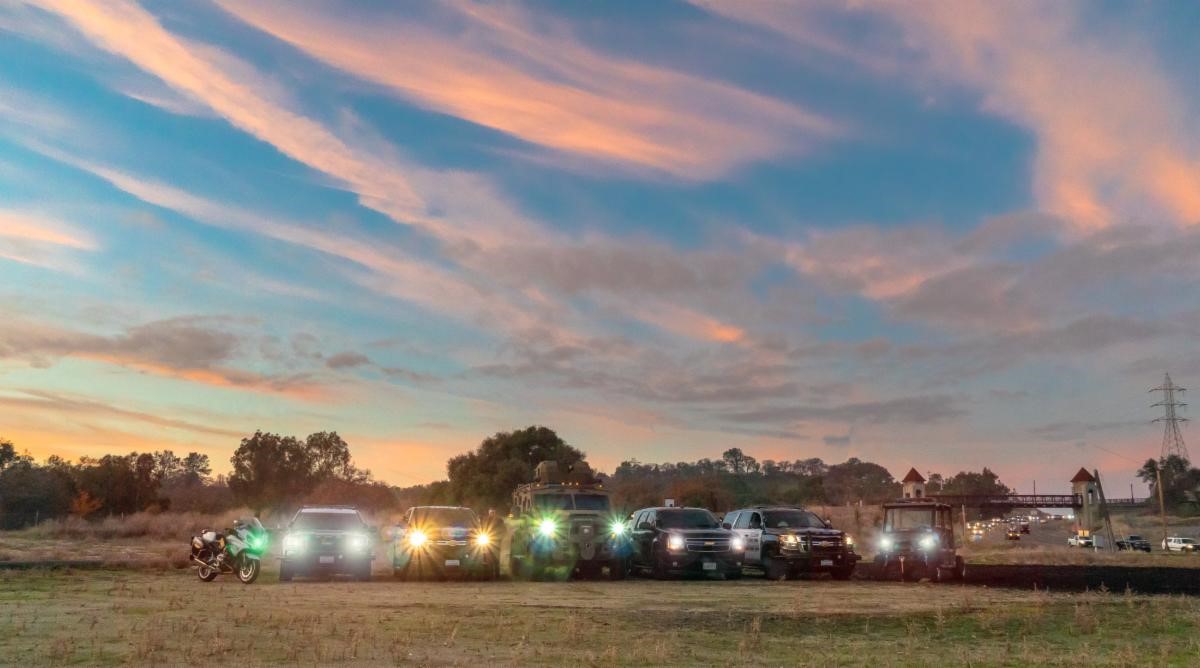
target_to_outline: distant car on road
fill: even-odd
[[[1200,547],[1194,539],[1190,538],[1175,536],[1167,538],[1162,544],[1164,550],[1189,553],[1193,554],[1200,550]]]
[[[1067,543],[1069,547],[1094,547],[1094,539],[1090,536],[1081,536],[1073,534],[1067,538]]]
[[[377,531],[368,525],[353,506],[305,506],[296,513],[286,529],[282,543],[283,551],[279,579],[286,582],[297,576],[348,574],[365,581],[371,579],[371,567],[374,556],[374,545]]]
[[[1019,530],[1015,528],[1009,528],[1006,533],[1006,540],[1013,541],[1019,541],[1021,537],[1021,534]]]
[[[1031,534],[1030,524],[1028,523],[1022,523],[1020,526],[1020,534]]]
[[[1117,550],[1141,551],[1151,552],[1151,547],[1150,542],[1139,535],[1129,535],[1116,541]]]

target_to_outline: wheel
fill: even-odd
[[[206,566],[197,566],[197,575],[200,580],[206,582],[210,582],[216,578],[218,574],[216,570]]]
[[[841,567],[836,569],[831,572],[831,575],[834,580],[843,581],[849,580],[852,576],[854,571],[853,565],[848,567]]]
[[[252,584],[257,578],[261,569],[261,565],[259,560],[244,557],[239,560],[239,564],[237,572],[238,579],[244,584]]]
[[[293,580],[294,575],[293,568],[285,561],[280,564],[279,579],[282,582],[289,582]]]
[[[743,573],[741,567],[725,572],[725,580],[741,580]]]
[[[668,578],[669,574],[665,566],[660,559],[655,559],[652,564],[650,574],[653,579],[662,580]]]
[[[771,580],[787,580],[789,568],[786,561],[771,557],[764,557],[763,562],[763,567],[766,579]]]

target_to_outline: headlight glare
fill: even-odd
[[[303,552],[305,548],[305,543],[303,536],[292,534],[290,534],[284,537],[283,545],[285,552]]]
[[[888,536],[884,536],[879,539],[879,549],[884,552],[890,551],[895,545],[894,539]]]
[[[491,538],[489,534],[485,532],[481,532],[477,534],[474,541],[477,546],[482,547],[488,546],[491,542]]]
[[[614,536],[623,536],[626,532],[626,527],[624,523],[619,521],[613,521],[610,526],[610,533]]]
[[[427,535],[422,531],[418,529],[410,532],[407,536],[407,540],[410,546],[416,548],[423,546],[428,540]]]
[[[683,551],[685,548],[685,541],[682,535],[675,534],[670,534],[668,537],[667,546],[669,551]]]
[[[556,533],[557,525],[555,521],[551,519],[543,519],[539,525],[539,533],[545,537],[551,537]]]
[[[743,538],[734,536],[731,541],[731,547],[732,551],[740,552],[745,550],[745,543]]]
[[[350,534],[347,539],[347,546],[349,550],[358,552],[365,551],[368,547],[368,541],[367,536],[360,534]]]
[[[926,550],[932,550],[937,546],[938,540],[936,535],[931,534],[921,537],[918,544],[920,548]]]
[[[844,535],[844,541],[846,546],[853,547],[854,545],[854,541],[853,537],[848,534]]]

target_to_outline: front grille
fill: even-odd
[[[686,549],[688,552],[707,553],[715,553],[728,552],[730,549],[730,541],[727,539],[686,539]]]
[[[594,524],[589,522],[590,523],[573,523],[571,526],[571,535],[576,535],[584,538],[593,537],[596,533],[596,529]]]
[[[843,548],[843,542],[840,537],[822,538],[809,537],[808,541],[808,547],[810,551],[817,553],[826,552],[824,553],[841,552]]]

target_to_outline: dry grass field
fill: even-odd
[[[371,583],[329,582],[278,583],[273,571],[248,587],[226,577],[204,585],[186,570],[33,571],[0,571],[0,662],[11,665],[220,664],[227,665],[469,665],[488,664],[675,665],[1032,665],[1183,665],[1200,659],[1200,599],[1103,592],[1060,594],[966,586],[809,580],[775,583],[753,578],[736,581],[516,583],[396,582],[382,577]]]

